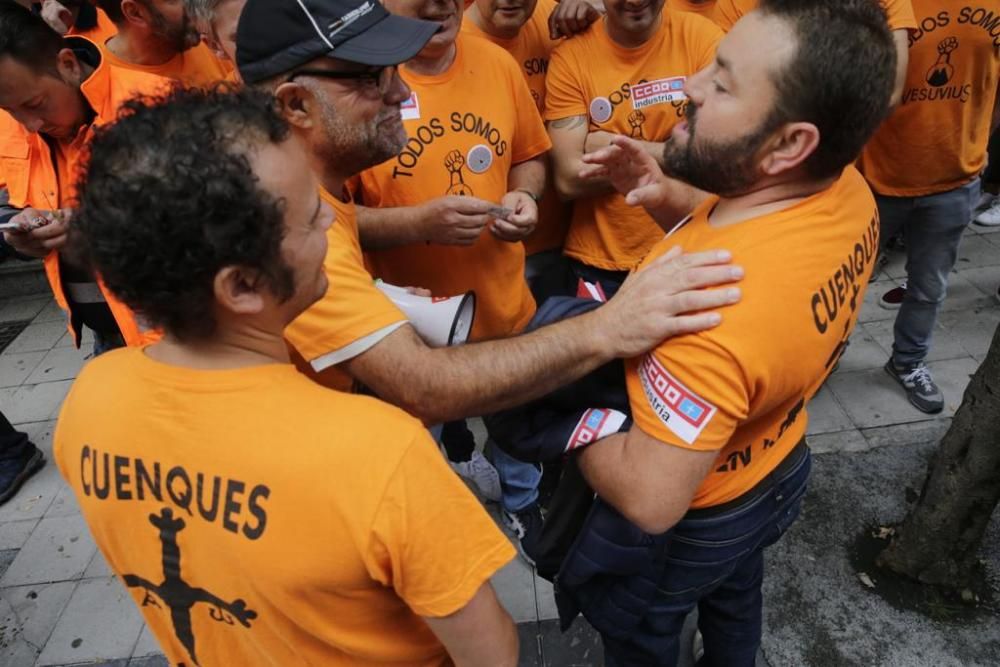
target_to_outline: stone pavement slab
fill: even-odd
[[[143,626],[141,617],[132,598],[116,577],[82,580],[72,596],[36,663],[40,666],[61,665],[103,659],[127,659],[131,657]]]
[[[28,298],[0,299],[0,322],[26,321],[31,320],[49,306],[54,306],[58,309],[51,297],[30,297]],[[56,319],[50,313],[46,315],[47,320]],[[65,321],[64,317],[60,317],[61,321]]]
[[[18,354],[6,354],[0,355],[0,388],[17,387],[24,383],[27,378],[46,354],[44,351]]]
[[[0,580],[0,587],[8,587],[79,579],[91,561],[97,548],[81,515],[65,517],[47,518],[41,520],[19,552],[17,557]]]
[[[73,380],[87,361],[81,351],[71,347],[63,347],[49,350],[37,365],[34,371],[26,380],[26,384],[35,384],[63,380]]]
[[[58,583],[0,589],[0,664],[15,667],[34,665],[37,658],[55,626],[76,587],[76,582],[60,582]]]
[[[809,418],[807,434],[811,435],[827,433],[834,433],[848,430],[854,427],[853,423],[831,390],[824,386],[809,404],[807,410]]]
[[[56,382],[48,382],[32,385],[23,385],[17,388],[0,389],[0,409],[14,425],[48,420],[56,418],[64,398],[72,384],[71,380]]]
[[[888,356],[887,352],[875,339],[867,329],[866,325],[858,324],[850,339],[850,343],[839,361],[838,372],[849,372],[859,370],[866,370],[880,367],[885,364]]]
[[[935,361],[969,356],[969,352],[962,345],[958,338],[954,336],[946,326],[939,320],[933,331],[933,339],[926,361]],[[885,364],[892,352],[894,337],[894,331],[895,319],[872,321],[861,325],[883,351],[881,366]],[[893,319],[897,311],[893,311]]]
[[[67,333],[66,327],[64,322],[52,320],[47,322],[34,323],[25,328],[17,338],[4,350],[4,354],[15,354],[27,352],[47,351],[53,348]]]

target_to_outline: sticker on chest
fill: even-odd
[[[476,174],[481,174],[485,172],[492,166],[493,160],[493,152],[489,147],[483,144],[479,144],[472,147],[468,153],[467,158],[467,164],[470,171]]]
[[[602,123],[606,122],[611,118],[613,111],[613,106],[608,98],[604,97],[598,97],[592,100],[589,108],[591,119],[597,123]]]
[[[634,110],[638,110],[654,105],[686,100],[686,96],[683,90],[687,77],[677,77],[665,78],[631,85],[631,96]]]

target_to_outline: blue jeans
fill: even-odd
[[[488,441],[486,453],[497,471],[501,485],[501,502],[505,510],[513,512],[522,510],[538,500],[538,488],[541,478],[541,470],[537,465],[521,461],[506,454],[498,447]],[[475,448],[475,441],[465,419],[442,425],[433,426],[430,430],[432,437],[444,446],[450,459],[455,461],[468,460]]]
[[[523,462],[508,455],[500,447],[490,444],[490,456],[500,478],[502,494],[501,502],[505,510],[512,512],[523,510],[537,501],[539,495],[538,488],[542,475],[541,469],[537,464]]]
[[[715,513],[712,508],[691,511],[671,530],[665,565],[654,600],[635,631],[625,640],[603,637],[606,667],[637,667],[643,665],[671,667],[677,664],[679,651],[689,649],[678,644],[686,616],[697,606],[699,613],[698,625],[704,637],[705,653],[699,667],[753,667],[760,644],[762,623],[762,604],[763,550],[778,540],[798,516],[811,467],[810,456],[806,448],[804,456],[788,469],[773,473],[762,481],[764,492],[748,501]]]
[[[940,306],[947,294],[948,274],[954,267],[961,238],[980,196],[981,186],[978,178],[963,186],[946,192],[920,197],[891,197],[876,195],[881,223],[881,238],[883,244],[900,230],[904,235],[906,249],[907,290],[896,319],[894,329],[893,360],[897,366],[906,367],[921,363],[925,360],[929,351]]]

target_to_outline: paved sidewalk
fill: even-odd
[[[107,569],[88,532],[72,496],[51,462],[0,510],[0,666],[18,667],[95,664],[118,667],[149,667],[166,664],[130,597]],[[897,256],[877,282],[870,287],[859,326],[837,372],[810,406],[810,442],[815,453],[858,452],[887,446],[929,442],[940,436],[959,403],[969,378],[985,355],[993,332],[1000,323],[1000,306],[992,299],[1000,280],[1000,231],[972,226],[966,235],[929,364],[946,397],[946,413],[934,418],[912,409],[882,368],[891,347],[894,312],[879,308],[876,301],[884,291],[898,284],[903,275],[902,259]],[[51,435],[61,402],[85,360],[85,353],[70,346],[59,309],[47,298],[0,300],[0,335],[3,322],[32,322],[0,356],[0,409],[51,456]],[[519,559],[500,572],[494,581],[502,601],[520,626],[523,666],[602,665],[600,643],[584,622],[578,620],[570,635],[559,634],[551,587]],[[773,667],[799,667],[802,663],[781,661],[777,650],[769,662]],[[818,659],[810,665],[835,667],[836,663]],[[769,607],[768,618],[779,612]]]

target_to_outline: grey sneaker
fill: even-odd
[[[469,461],[451,463],[452,467],[459,476],[470,482],[476,487],[483,498],[490,501],[497,502],[501,499],[501,485],[499,475],[496,469],[479,451],[475,451]]]
[[[942,412],[944,405],[942,393],[934,381],[928,368],[922,363],[908,367],[898,368],[891,358],[885,366],[886,372],[898,382],[905,390],[908,400],[920,411],[930,414]]]

